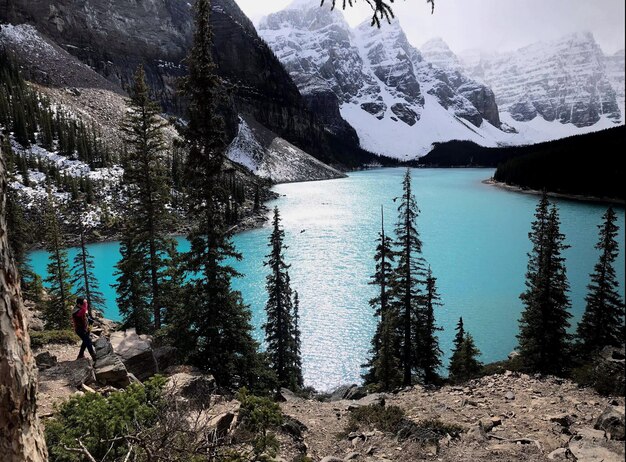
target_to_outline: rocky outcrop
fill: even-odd
[[[338,170],[325,164],[287,141],[265,127],[249,116],[243,116],[240,120],[238,133],[227,151],[227,156],[233,161],[247,168],[256,175],[277,183],[330,179],[345,177],[345,174]]]
[[[110,342],[115,354],[120,357],[128,372],[132,373],[138,380],[143,381],[156,374],[159,369],[152,347],[152,338],[145,335],[138,335],[135,329],[129,329],[124,331],[113,332],[110,336]]]
[[[625,416],[624,407],[608,406],[604,411],[597,419],[594,426],[595,429],[605,431],[608,436],[609,434],[611,439],[620,440],[625,440]]]
[[[94,347],[96,354],[96,360],[94,365],[94,369],[96,380],[101,383],[106,385],[110,385],[118,387],[126,387],[131,383],[131,379],[127,370],[121,359],[116,355],[110,342],[105,337],[101,337],[94,343]]]

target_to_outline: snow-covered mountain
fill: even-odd
[[[605,64],[606,74],[608,79],[616,93],[618,103],[620,110],[622,123],[624,122],[625,118],[624,118],[626,107],[625,76],[625,50],[622,49],[611,55],[605,57]]]
[[[425,60],[421,52],[409,43],[398,21],[379,29],[371,27],[369,21],[352,29],[337,11],[333,12],[314,3],[297,1],[284,10],[270,15],[261,21],[258,27],[259,33],[268,43],[290,74],[311,108],[326,120],[327,125],[342,127],[347,122],[356,130],[362,147],[378,153],[401,158],[413,158],[427,153],[433,143],[453,139],[468,139],[484,145],[492,146],[506,141],[508,134],[500,130],[500,121],[494,95],[488,87],[464,75],[460,69],[444,69]]]
[[[564,124],[571,124],[579,128],[592,126],[598,124],[623,121],[619,94],[623,102],[624,86],[624,52],[609,58],[605,56],[590,32],[572,34],[551,42],[539,42],[509,53],[483,54],[473,52],[464,57],[465,66],[473,77],[483,81],[493,89],[500,109],[516,122],[527,122],[539,118],[549,122],[555,121]]]
[[[418,49],[410,44],[398,21],[378,29],[367,22],[355,28],[350,27],[339,12],[329,10],[309,1],[296,0],[284,10],[270,15],[260,22],[258,29],[290,74],[310,108],[338,133],[347,133],[347,123],[355,129],[362,147],[372,151],[400,158],[413,158],[429,152],[432,143],[456,139],[473,141],[484,146],[529,144],[608,128],[624,121],[624,51],[606,57],[590,33],[574,34],[549,43],[537,43],[510,53],[470,52],[458,57],[441,38],[431,40]]]

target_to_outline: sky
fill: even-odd
[[[412,44],[418,47],[431,38],[439,37],[445,40],[453,51],[458,53],[470,49],[479,49],[485,51],[510,51],[538,41],[548,41],[573,32],[590,31],[605,53],[611,54],[625,47],[625,0],[435,0],[435,11],[433,15],[425,0],[395,0],[393,8]],[[286,7],[293,0],[235,0],[256,25],[263,16]],[[356,0],[357,5],[344,13],[349,23],[355,26],[371,16],[371,11],[364,0]],[[312,4],[319,4],[320,0],[310,0]]]

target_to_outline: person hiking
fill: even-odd
[[[90,325],[93,321],[88,314],[88,302],[83,298],[81,297],[77,299],[75,308],[72,313],[72,320],[74,327],[75,333],[80,337],[82,341],[79,353],[77,359],[84,358],[85,349],[87,349],[95,363],[96,355],[90,337]]]

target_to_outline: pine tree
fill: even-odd
[[[299,295],[297,291],[294,291],[293,304],[293,320],[294,324],[293,333],[293,350],[292,354],[295,358],[295,376],[296,388],[300,389],[304,387],[304,380],[302,370],[302,357],[300,321],[300,306]]]
[[[455,327],[456,332],[453,345],[454,345],[453,352],[458,350],[463,342],[465,337],[465,332],[463,319],[464,318],[460,317],[458,322],[456,328]]]
[[[394,260],[393,246],[392,239],[386,235],[384,227],[384,214],[381,208],[381,230],[378,237],[375,257],[376,271],[370,283],[377,286],[378,292],[377,296],[370,300],[370,306],[374,308],[378,322],[375,334],[372,340],[371,359],[365,366],[369,370],[364,376],[365,383],[369,385],[375,385],[384,390],[390,390],[400,385],[401,375],[399,370],[400,358],[400,353],[397,348],[400,342],[397,333],[397,316],[396,307],[391,304],[392,265]]]
[[[538,204],[531,232],[529,236],[534,248],[529,254],[528,270],[526,277],[526,290],[520,297],[525,306],[520,322],[520,332],[518,336],[521,357],[527,367],[535,371],[554,374],[561,373],[567,362],[570,336],[567,331],[570,325],[569,300],[567,293],[569,289],[564,259],[561,254],[568,246],[564,244],[564,237],[560,231],[560,223],[557,207],[551,206],[545,193]]]
[[[88,303],[89,313],[92,317],[94,308],[104,310],[105,304],[103,295],[99,288],[99,283],[94,273],[95,269],[93,257],[89,252],[86,243],[86,229],[80,212],[75,219],[75,228],[78,232],[80,240],[80,245],[77,253],[74,258],[73,265],[71,269],[72,277],[71,283],[77,293],[86,299]],[[81,205],[78,210],[82,210]]]
[[[480,373],[482,365],[477,359],[481,352],[476,348],[472,335],[464,333],[463,338],[455,337],[455,346],[449,368],[449,377],[451,382],[456,383],[462,383],[478,376]],[[461,325],[462,328],[462,320]]]
[[[263,263],[270,268],[266,285],[268,296],[266,307],[267,320],[264,326],[267,349],[271,365],[278,379],[279,386],[293,388],[298,386],[298,376],[302,374],[298,369],[299,358],[295,355],[296,349],[294,344],[295,336],[295,323],[293,314],[292,293],[288,271],[290,266],[285,262],[284,251],[287,247],[284,244],[284,231],[280,225],[280,216],[278,208],[274,208],[273,230],[269,240],[270,253],[266,256],[267,260]]]
[[[429,384],[435,382],[438,377],[437,370],[441,364],[441,356],[443,353],[440,348],[436,332],[443,330],[435,325],[434,307],[441,306],[440,297],[437,291],[436,284],[436,279],[432,274],[432,270],[428,268],[426,280],[426,287],[425,292],[422,298],[423,308],[420,310],[422,317],[420,324],[422,328],[420,329],[419,342],[421,340],[419,361],[423,373],[424,383]]]
[[[416,226],[419,210],[411,188],[411,171],[407,169],[403,182],[403,194],[398,208],[399,216],[396,228],[397,265],[394,272],[394,301],[397,305],[398,315],[398,325],[401,332],[401,344],[402,352],[401,363],[403,374],[403,385],[408,386],[412,384],[413,372],[417,372],[419,364],[419,348],[421,341],[419,337],[420,331],[420,308],[419,303],[422,292],[420,285],[424,283],[425,271],[425,264],[422,255],[422,243]]]
[[[141,254],[137,251],[133,239],[123,234],[120,243],[120,250],[121,258],[116,267],[117,283],[115,287],[117,295],[116,300],[123,323],[124,328],[134,327],[138,333],[142,334],[153,331],[151,308],[149,301],[150,290],[148,274]]]
[[[71,299],[72,295],[71,279],[68,260],[54,202],[50,193],[46,206],[45,226],[46,232],[46,249],[50,254],[47,270],[49,276],[45,281],[48,287],[49,299],[46,304],[44,314],[46,329],[65,329],[70,327],[70,316],[73,303]]]
[[[586,309],[578,328],[577,333],[580,344],[580,350],[586,355],[596,352],[608,345],[618,347],[624,344],[624,303],[619,293],[619,282],[616,275],[615,262],[619,254],[619,245],[617,239],[619,228],[616,223],[618,217],[611,206],[604,215],[602,224],[598,226],[600,231],[599,240],[595,247],[600,251],[600,257],[594,268],[591,278],[586,299]]]
[[[130,202],[124,232],[128,241],[133,241],[133,257],[139,261],[128,266],[133,267],[139,262],[147,268],[150,281],[150,293],[141,292],[148,297],[145,302],[151,306],[155,329],[160,329],[162,312],[165,308],[162,301],[165,273],[169,265],[168,261],[175,252],[175,241],[167,235],[171,219],[167,206],[170,202],[170,188],[168,176],[163,129],[166,123],[159,118],[160,107],[150,99],[143,68],[140,66],[137,70],[128,105],[129,109],[128,115],[123,127],[127,149],[125,162],[124,181],[128,189],[129,196],[134,199]]]
[[[228,196],[219,180],[226,151],[223,118],[218,115],[217,107],[223,92],[221,82],[215,73],[215,66],[212,56],[212,33],[210,23],[210,1],[197,0],[195,4],[195,28],[193,45],[188,60],[188,76],[183,80],[182,90],[188,101],[188,121],[186,135],[189,151],[186,169],[187,209],[194,225],[188,236],[190,251],[184,255],[183,267],[188,275],[193,275],[185,289],[186,305],[193,308],[193,316],[185,309],[179,310],[173,318],[175,342],[190,353],[190,361],[201,368],[212,372],[218,382],[235,387],[249,385],[256,380],[260,372],[258,346],[252,337],[249,311],[242,301],[240,293],[232,290],[231,279],[238,275],[234,268],[226,263],[226,259],[240,259],[241,255],[234,248],[224,221],[223,210]]]

